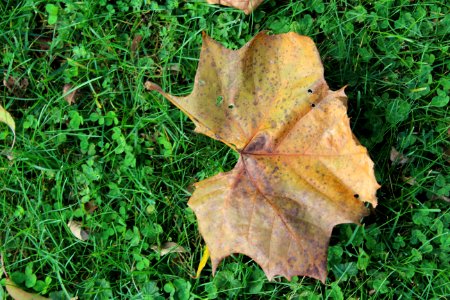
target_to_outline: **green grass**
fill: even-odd
[[[450,119],[447,101],[450,88],[450,7],[446,1],[320,1],[267,1],[249,17],[233,9],[208,5],[202,1],[159,0],[109,1],[51,1],[29,0],[23,1],[3,0],[0,5],[1,72],[6,79],[11,77],[18,83],[28,79],[27,88],[0,86],[0,104],[11,113],[16,122],[17,141],[10,161],[6,155],[13,138],[7,126],[0,125],[0,249],[6,273],[25,290],[60,300],[76,295],[81,299],[214,299],[443,299],[450,295],[449,261]],[[193,132],[193,124],[177,109],[157,94],[146,92],[142,83],[150,79],[171,93],[185,95],[192,90],[203,30],[229,48],[237,49],[262,29],[277,33],[292,31],[311,36],[317,44],[324,64],[326,79],[333,90],[348,84],[349,112],[354,132],[374,160],[377,178],[382,186],[378,194],[380,204],[362,226],[342,225],[336,227],[330,242],[328,279],[325,285],[313,279],[299,277],[290,282],[280,277],[269,283],[259,267],[245,256],[235,255],[224,260],[214,278],[209,264],[198,279],[193,279],[204,245],[198,232],[195,217],[186,204],[195,182],[233,167],[237,157],[226,146]],[[80,221],[91,233],[88,241],[80,241],[72,235],[67,225],[71,219]],[[161,256],[151,248],[168,242],[173,240],[187,251]],[[70,83],[77,91],[76,104],[69,105],[64,99],[63,86]],[[393,163],[389,158],[393,146],[408,160],[403,164]],[[0,285],[0,299],[6,299],[6,289]],[[89,205],[98,207],[89,214]]]

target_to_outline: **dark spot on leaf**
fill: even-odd
[[[354,194],[354,198],[358,199],[359,198],[359,194]]]
[[[229,104],[228,107],[229,109],[233,109],[234,108],[234,104]]]
[[[307,91],[310,95],[311,94],[313,93],[312,89],[308,89]]]
[[[279,167],[277,166],[272,170],[271,174],[273,174],[279,170]]]
[[[253,152],[261,150],[265,147],[267,142],[267,138],[266,135],[262,134],[253,139],[247,146],[245,149],[245,152]]]
[[[313,107],[317,106],[313,103],[311,105],[311,107],[315,108]]]
[[[295,208],[289,209],[290,210],[286,211],[286,215],[289,216],[294,217],[294,218],[298,216],[299,215],[299,211],[298,207],[293,207]]]

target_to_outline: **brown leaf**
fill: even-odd
[[[85,210],[87,214],[91,214],[99,207],[94,203],[96,202],[92,200],[85,203],[84,204],[84,210]]]
[[[73,89],[73,85],[71,84],[65,84],[63,88],[63,96],[66,101],[69,105],[71,105],[75,103],[75,99],[77,91],[77,89]]]
[[[446,202],[450,203],[450,198],[442,195],[437,198]]]
[[[417,182],[415,178],[411,177],[403,176],[402,178],[403,182],[404,182],[412,186],[417,185]]]
[[[50,50],[52,41],[52,38],[42,37],[37,37],[34,41],[35,47],[36,45],[38,49],[43,50],[43,54],[44,52],[45,51]]]
[[[443,155],[444,159],[448,162],[450,162],[450,148],[448,148],[448,149],[444,151]]]
[[[404,156],[404,155],[399,152],[393,147],[391,149],[390,155],[390,159],[392,162],[392,164],[398,164],[403,165],[405,164],[410,160]]]
[[[140,43],[142,40],[142,36],[138,34],[133,38],[131,45],[131,52],[135,52],[138,48]]]
[[[8,293],[13,299],[18,300],[43,300],[50,299],[41,296],[37,294],[33,294],[25,291],[20,288],[10,279],[6,279],[6,281],[5,286]]]
[[[76,238],[80,240],[85,241],[89,239],[89,235],[87,231],[82,229],[81,224],[81,223],[76,221],[70,220],[67,224],[72,233]]]
[[[154,251],[159,252],[161,256],[163,256],[170,253],[183,253],[187,251],[181,246],[176,243],[172,242],[165,242],[159,249],[159,247],[155,245],[150,248],[154,250]]]
[[[20,79],[10,76],[7,78],[3,78],[3,83],[7,88],[10,93],[17,95],[23,95],[23,94],[26,90],[29,84],[29,82],[27,78]]]
[[[206,1],[210,4],[221,4],[221,5],[233,7],[244,11],[246,15],[250,13],[264,1],[262,0],[208,0]]]
[[[327,272],[327,249],[331,232],[335,225],[343,223],[358,223],[368,212],[364,202],[377,206],[376,191],[379,187],[375,179],[372,163],[365,147],[361,146],[351,132],[346,105],[347,98],[343,90],[331,91],[323,78],[323,68],[317,49],[310,38],[293,33],[274,35],[260,33],[242,48],[234,51],[225,48],[205,35],[193,92],[187,97],[176,97],[166,93],[157,85],[147,82],[145,88],[158,91],[187,114],[196,125],[196,131],[223,142],[241,154],[238,162],[232,171],[220,174],[196,184],[196,189],[188,203],[197,216],[200,230],[211,253],[213,273],[223,258],[233,253],[243,253],[254,259],[263,269],[269,279],[281,274],[289,279],[296,275],[306,275],[325,281]]]

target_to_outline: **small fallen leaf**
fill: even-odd
[[[14,120],[9,112],[7,111],[0,105],[0,122],[5,123],[12,131],[14,136],[13,141],[11,148],[11,150],[14,146],[16,137],[15,130],[15,124]]]
[[[94,203],[96,202],[92,200],[84,204],[84,210],[85,210],[87,214],[91,214],[99,207]]]
[[[45,51],[49,50],[52,42],[52,40],[51,38],[43,37],[37,37],[33,42],[37,47],[39,49]]]
[[[11,76],[10,75],[7,79],[5,78],[3,79],[3,83],[7,88],[10,93],[18,95],[22,95],[26,90],[29,84],[28,78],[24,78],[20,80]]]
[[[391,149],[390,156],[390,160],[391,160],[393,165],[394,165],[398,164],[403,165],[409,161],[409,159],[404,156],[404,155],[399,152],[393,147]]]
[[[403,176],[402,179],[404,182],[412,186],[417,185],[417,182],[415,178],[411,177],[409,177]]]
[[[250,13],[258,6],[264,1],[262,0],[208,0],[206,1],[210,4],[219,4],[221,5],[233,7],[244,11],[245,15]]]
[[[450,148],[449,148],[445,150],[443,154],[443,157],[448,161],[446,162],[450,162]]]
[[[71,220],[67,224],[73,235],[80,240],[84,241],[88,240],[89,236],[88,232],[87,231],[82,229],[81,224],[80,222]]]
[[[77,91],[77,89],[73,89],[73,85],[71,84],[65,84],[63,88],[63,96],[66,101],[69,105],[71,105],[75,103],[75,99]]]
[[[162,244],[160,248],[156,245],[154,245],[150,248],[153,250],[157,252],[159,252],[160,255],[163,256],[170,253],[183,253],[187,251],[181,246],[173,242],[167,242],[163,244]]]
[[[450,198],[442,195],[440,197],[439,195],[437,199],[442,200],[446,202],[450,203]]]
[[[131,52],[135,52],[138,48],[140,43],[142,40],[142,36],[138,34],[133,38],[131,45]]]
[[[175,64],[171,64],[169,67],[169,70],[174,72],[176,73],[180,72],[181,68],[180,69],[180,64],[176,63],[173,63]]]
[[[10,90],[10,93],[13,89],[15,85],[16,80],[11,76],[9,76],[8,79],[4,78],[3,81],[4,86],[6,86],[9,92]]]
[[[8,278],[6,281],[5,286],[8,293],[14,300],[45,300],[50,299],[44,297],[37,294],[33,294],[25,291],[18,287],[12,280]]]

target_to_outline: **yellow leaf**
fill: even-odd
[[[11,150],[14,146],[16,136],[15,131],[15,124],[14,120],[9,112],[7,111],[0,105],[0,122],[4,123],[12,130],[14,137],[13,143],[11,147]]]

